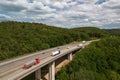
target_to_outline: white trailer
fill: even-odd
[[[52,52],[51,56],[56,56],[54,55],[60,54],[60,50],[58,50],[53,52]]]

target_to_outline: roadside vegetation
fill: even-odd
[[[120,37],[108,37],[110,38],[106,38],[99,40],[101,41],[94,42],[90,45],[85,48],[81,51],[77,52],[73,60],[70,64],[65,67],[62,68],[61,71],[58,72],[56,76],[56,80],[120,80]]]
[[[104,30],[101,30],[97,28],[80,28],[72,29],[60,28],[52,26],[50,26],[43,24],[33,23],[19,22],[9,21],[7,22],[1,22],[0,25],[0,61],[3,60],[14,57],[22,55],[27,54],[38,51],[49,48],[57,46],[66,44],[72,42],[76,41],[89,40],[95,38],[99,38],[104,37],[109,33],[105,33]],[[92,34],[91,32],[92,30]]]

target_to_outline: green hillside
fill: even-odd
[[[104,29],[112,35],[119,36],[120,36],[120,29]]]
[[[19,22],[10,21],[6,22],[1,22],[0,25],[0,60],[3,60],[8,58],[15,57],[21,55],[30,53],[41,50],[65,44],[75,41],[90,40],[92,36],[89,35],[92,30],[89,30],[92,28],[87,29],[87,31],[86,32],[82,31],[81,32],[81,28],[77,29],[70,29],[54,27],[55,26],[50,26],[43,24],[33,23]],[[98,32],[92,33],[94,35],[101,35],[103,36],[95,36],[98,38],[102,37],[108,34],[105,33],[103,34],[104,31],[97,28],[96,28]],[[85,28],[84,30],[86,30]]]
[[[80,28],[73,28],[73,30],[81,32],[86,33],[92,38],[101,38],[107,36],[105,37],[109,36],[109,33],[104,30],[94,27],[82,27]]]
[[[62,69],[61,71],[57,73],[56,78],[56,80],[120,80],[120,37],[112,37],[108,38],[102,39],[100,41],[96,42],[93,43],[85,48],[81,51],[77,52],[73,60],[70,64],[63,68]]]

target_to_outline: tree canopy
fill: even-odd
[[[100,41],[96,42],[93,43],[85,48],[81,51],[77,52],[73,60],[70,64],[63,68],[62,69],[62,70],[58,72],[56,76],[56,80],[120,80],[120,37],[112,37],[108,38],[102,39]]]

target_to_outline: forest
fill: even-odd
[[[68,65],[62,68],[61,71],[58,72],[56,76],[56,80],[120,80],[120,37],[112,36],[107,38],[106,38],[99,40],[101,41],[94,42],[85,48],[81,51],[77,52],[72,62]]]
[[[116,36],[120,36],[120,29],[119,28],[117,29],[105,29],[105,31],[106,31],[113,36],[115,35]]]
[[[73,28],[70,29],[66,28],[62,28],[48,25],[40,23],[32,23],[22,22],[9,21],[5,22],[0,22],[0,61],[19,56],[32,53],[38,51],[46,49],[53,47],[62,45],[77,41],[99,39],[101,40],[92,43],[88,46],[87,46],[83,49],[77,52],[73,59],[69,64],[62,68],[61,69],[56,75],[56,80],[120,80],[120,29],[101,29],[93,27],[89,27]]]
[[[0,61],[3,60],[26,54],[30,54],[30,53],[38,51],[49,48],[57,46],[62,45],[76,41],[89,40],[98,38],[102,38],[110,35],[106,32],[105,31],[98,28],[92,27],[91,29],[90,27],[84,28],[75,28],[69,29],[65,28],[61,28],[53,26],[46,25],[41,23],[32,23],[22,22],[9,21],[5,22],[0,22]]]

